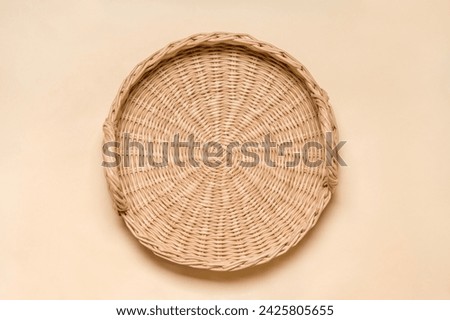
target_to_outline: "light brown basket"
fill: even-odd
[[[242,144],[251,141],[261,142],[268,133],[277,144],[290,141],[294,144],[283,156],[271,150],[271,156],[276,166],[269,166],[263,161],[252,167],[244,167],[240,165],[245,156],[237,153],[230,163],[212,167],[202,163],[197,167],[176,165],[170,156],[168,166],[160,167],[139,164],[141,149],[131,148],[129,166],[122,161],[119,166],[106,167],[106,176],[116,209],[136,238],[157,255],[183,265],[214,270],[236,270],[267,262],[284,253],[293,246],[313,227],[330,198],[337,183],[337,163],[333,157],[327,157],[326,146],[332,149],[338,140],[334,117],[326,94],[316,83],[305,67],[287,53],[271,45],[244,34],[212,33],[195,35],[168,45],[137,65],[121,86],[104,125],[105,142],[117,141],[121,145],[115,150],[120,157],[125,157],[124,137],[143,143],[154,141],[154,158],[162,160],[162,142],[171,140],[178,133],[181,141],[186,141],[191,133],[201,143],[215,141],[225,146],[234,140]],[[310,163],[321,159],[319,166],[306,165],[302,160],[298,166],[285,167],[286,160],[308,142],[320,143],[322,147],[312,148]],[[252,149],[262,160],[264,156],[261,149]],[[110,154],[104,153],[104,162],[111,162]],[[198,159],[200,152],[197,147],[194,158]],[[332,139],[326,142],[327,133]]]

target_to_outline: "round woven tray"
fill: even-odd
[[[326,94],[316,83],[305,67],[287,53],[269,44],[243,34],[213,33],[195,35],[168,45],[137,65],[121,86],[104,125],[104,164],[108,183],[115,207],[134,236],[157,255],[183,265],[214,270],[236,270],[267,262],[295,245],[315,224],[337,184],[337,162],[326,153],[334,147],[338,139],[334,117]],[[178,159],[173,144],[177,136],[180,142],[188,142],[191,135],[199,144],[188,151],[187,147],[179,148]],[[308,156],[296,163],[296,158],[307,144]],[[204,146],[208,143],[210,153],[216,152],[216,157],[205,159]],[[273,147],[264,150],[263,144],[268,135]],[[148,161],[150,148],[148,142],[153,142],[152,162]],[[140,144],[148,147],[143,157]],[[287,142],[292,144],[280,151],[280,146]],[[253,154],[243,152],[244,143]],[[167,154],[164,153],[164,142],[168,142]],[[232,143],[237,143],[239,147],[228,149]]]

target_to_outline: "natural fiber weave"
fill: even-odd
[[[104,125],[105,142],[122,140],[127,133],[133,141],[155,141],[155,158],[161,157],[160,147],[163,141],[172,141],[174,135],[179,133],[180,141],[186,141],[190,133],[200,142],[215,141],[225,146],[234,141],[241,143],[252,141],[261,142],[268,133],[276,143],[291,141],[294,146],[284,157],[288,157],[308,141],[316,141],[325,146],[325,135],[330,132],[333,139],[329,147],[333,148],[338,140],[334,117],[326,94],[316,83],[305,67],[287,53],[271,45],[242,34],[214,33],[195,35],[169,45],[137,65],[121,86]],[[130,153],[130,166],[106,167],[106,176],[116,209],[136,238],[157,255],[180,264],[215,270],[236,270],[267,262],[295,245],[315,224],[337,184],[337,162],[326,163],[326,148],[315,148],[313,159],[323,160],[319,166],[307,166],[302,162],[296,167],[288,168],[283,166],[283,158],[273,152],[272,157],[277,165],[271,168],[262,161],[254,167],[242,167],[237,164],[244,156],[236,155],[231,166],[210,167],[201,163],[199,167],[177,166],[170,160],[166,167],[138,166],[138,151]],[[125,147],[121,144],[117,152],[123,156]],[[112,160],[104,155],[105,162]],[[200,157],[198,149],[194,157]]]

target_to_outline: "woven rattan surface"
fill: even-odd
[[[335,158],[327,159],[327,146],[332,149],[337,141],[337,131],[333,114],[326,94],[316,83],[304,66],[284,51],[247,35],[222,33],[195,35],[169,45],[136,66],[123,83],[104,124],[105,142],[118,141],[117,153],[122,160],[118,166],[106,166],[106,176],[116,209],[136,238],[157,255],[177,263],[212,270],[236,270],[266,262],[283,253],[296,244],[315,224],[337,185],[337,164]],[[129,148],[122,142],[128,139],[145,145],[152,140],[155,163],[162,163],[164,142],[172,143],[176,134],[180,141],[187,141],[192,134],[199,143],[214,142],[223,146],[223,154],[230,158],[217,157],[209,162],[202,161],[202,147],[194,148],[193,154],[188,154],[187,148],[180,148],[180,159],[186,160],[183,167],[174,160],[174,150],[169,148],[168,164],[158,166],[139,163],[141,151],[138,147]],[[273,165],[267,165],[262,148],[252,148],[260,161],[250,166],[241,165],[250,159],[237,148],[227,149],[231,143],[263,142],[267,135],[279,146],[286,141],[293,144],[281,154],[278,148],[271,148],[269,155]],[[309,154],[309,162],[301,161],[295,166],[286,166],[287,159],[294,160],[294,153],[301,150],[309,142],[319,143]],[[198,166],[192,165],[187,159],[197,159]],[[105,164],[112,159],[104,153]],[[129,149],[129,161],[124,161]]]

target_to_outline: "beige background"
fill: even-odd
[[[1,200],[0,205],[0,298],[200,299],[283,298],[287,299],[382,298],[409,299],[450,298],[450,149],[449,145],[450,89],[450,1],[259,1],[115,1],[56,1],[32,2],[0,1],[1,68],[0,73]],[[348,141],[341,153],[349,166],[341,169],[339,189],[314,230],[289,253],[266,265],[234,273],[215,273],[180,267],[155,257],[134,240],[112,208],[101,166],[102,123],[119,86],[135,64],[166,44],[194,33],[211,31],[245,32],[285,49],[307,66],[318,82],[330,95],[343,139]]]

